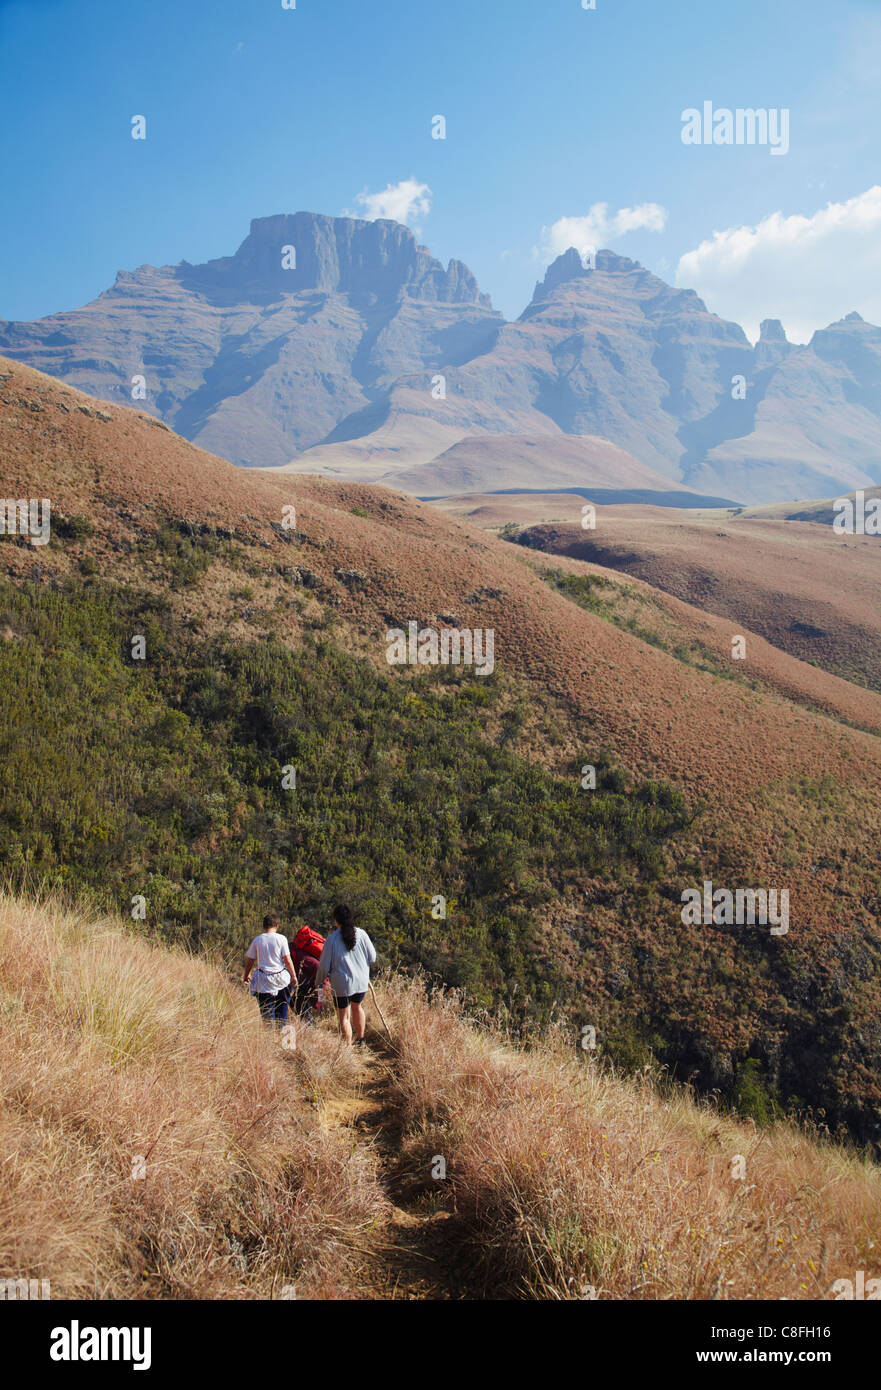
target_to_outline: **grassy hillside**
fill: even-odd
[[[830,1298],[834,1280],[876,1268],[874,1241],[881,1219],[881,1173],[844,1150],[780,1124],[764,1130],[738,1122],[682,1091],[616,1077],[565,1027],[526,1049],[490,1026],[467,1022],[453,996],[428,998],[419,982],[388,974],[377,985],[395,1045],[372,1031],[369,1057],[340,1052],[332,1023],[298,1031],[295,1050],[261,1027],[253,1002],[214,965],[148,941],[121,922],[3,896],[0,900],[0,1138],[5,1174],[0,1200],[0,1277],[50,1279],[53,1298],[460,1298],[466,1296],[566,1299]]]
[[[665,652],[678,661],[756,692],[782,695],[786,699],[874,735],[881,733],[881,701],[840,678],[787,654],[750,630],[747,638],[748,660],[732,661],[731,638],[737,627],[729,620],[704,612],[634,578],[614,579],[600,567],[567,557],[562,560],[565,569],[556,568],[543,554],[535,560],[536,568],[553,588],[583,608]]]
[[[142,591],[74,581],[50,591],[0,583],[0,758],[8,771],[0,790],[0,858],[11,877],[91,890],[105,907],[124,911],[136,894],[145,896],[149,922],[170,940],[205,940],[240,947],[269,903],[293,919],[326,923],[341,897],[354,902],[364,927],[379,934],[390,962],[421,966],[464,988],[477,1006],[530,999],[529,1016],[546,1019],[554,1001],[572,993],[561,969],[543,947],[538,908],[597,877],[621,888],[654,882],[665,864],[664,846],[689,819],[681,795],[659,782],[630,785],[623,773],[599,763],[599,786],[586,796],[577,777],[555,777],[509,749],[525,717],[521,702],[499,677],[480,678],[442,668],[405,680],[384,675],[325,636],[309,635],[294,652],[267,633],[259,642],[198,637],[163,604]],[[131,634],[145,636],[146,659],[130,658]],[[446,899],[445,917],[431,915],[436,894]]]
[[[0,1148],[4,1156],[4,1180],[0,1194],[0,1272],[6,1277],[50,1279],[53,1298],[233,1298],[278,1296],[285,1281],[296,1279],[303,1296],[344,1297],[356,1292],[357,1241],[383,1205],[366,1153],[353,1155],[341,1135],[325,1134],[312,1099],[321,1092],[322,1050],[313,1051],[315,1075],[292,1084],[288,1055],[262,1031],[252,1002],[234,990],[215,967],[158,947],[121,930],[119,919],[84,917],[49,903],[31,905],[4,896],[0,901]]]
[[[241,951],[267,906],[278,908],[292,929],[303,920],[324,927],[337,900],[350,900],[392,967],[420,968],[466,995],[470,1009],[499,1008],[520,1031],[579,1016],[586,998],[607,1055],[633,1068],[654,1057],[761,1121],[778,1113],[823,1107],[831,1125],[848,1122],[860,1133],[861,1110],[838,1099],[840,1083],[866,1094],[846,1034],[853,1015],[841,990],[820,989],[782,942],[751,928],[716,934],[715,954],[707,959],[705,927],[661,934],[663,915],[677,915],[681,883],[700,880],[692,836],[706,812],[660,781],[635,782],[600,749],[582,748],[597,768],[597,788],[582,790],[579,760],[561,777],[524,756],[521,745],[529,714],[521,685],[496,674],[484,679],[445,669],[401,677],[343,649],[330,631],[310,631],[293,650],[267,629],[259,640],[195,633],[160,596],[90,577],[55,585],[0,583],[0,751],[7,772],[0,789],[0,857],[10,881],[85,892],[106,911],[128,913],[137,897],[145,898],[146,930],[166,941]],[[747,997],[768,983],[789,999],[786,1034],[765,1035],[765,1055],[749,1043]],[[131,659],[131,635],[146,639],[145,660]],[[704,853],[706,872],[724,872]],[[626,942],[609,927],[624,921]]]
[[[875,536],[840,536],[833,531],[831,506],[818,505],[817,509],[778,508],[693,513],[656,508],[601,508],[596,531],[584,532],[576,520],[561,524],[507,528],[507,535],[539,550],[588,561],[647,582],[652,588],[761,636],[777,650],[866,691],[881,692],[881,628],[877,600],[881,571],[881,543]]]
[[[0,864],[18,883],[44,879],[93,892],[105,908],[125,912],[143,894],[150,930],[167,938],[239,948],[267,905],[321,927],[336,896],[351,897],[394,965],[419,966],[466,991],[468,1008],[501,1007],[519,1030],[588,1009],[606,1052],[635,1068],[654,1058],[761,1121],[779,1112],[808,1113],[871,1144],[881,1141],[881,913],[876,849],[881,820],[880,696],[783,654],[750,631],[748,673],[722,679],[731,626],[627,576],[603,574],[604,587],[569,596],[536,570],[585,575],[583,562],[515,547],[386,490],[231,468],[130,409],[97,410],[87,397],[17,364],[5,364],[0,413],[5,496],[52,497],[53,540],[41,549],[16,536],[0,544],[0,687],[5,778],[0,793]],[[489,680],[388,667],[384,633],[409,621],[494,629],[497,671]],[[717,886],[785,888],[791,895],[792,929],[784,939],[750,926],[683,925],[680,894],[710,877]],[[584,765],[597,767],[597,789],[581,789]],[[132,660],[133,635],[145,637],[146,660]],[[297,789],[283,787],[283,768],[296,767]],[[282,523],[296,502],[296,530]],[[442,895],[447,918],[431,915]]]

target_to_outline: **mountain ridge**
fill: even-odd
[[[113,285],[86,306],[29,323],[0,322],[0,351],[106,400],[129,403],[140,388],[144,408],[199,445],[244,466],[281,467],[320,446],[335,475],[378,480],[373,436],[394,419],[411,420],[404,433],[424,432],[423,420],[442,428],[446,447],[479,435],[547,437],[547,460],[536,487],[558,486],[565,473],[554,469],[561,436],[598,436],[640,464],[695,492],[768,503],[854,490],[881,480],[881,331],[853,312],[814,334],[809,345],[789,344],[780,321],[766,318],[755,346],[739,326],[712,313],[694,290],[671,287],[637,262],[603,249],[586,263],[572,247],[550,264],[519,318],[506,322],[464,264],[452,258],[444,268],[403,224],[299,212],[255,219],[235,254],[205,262],[119,272]],[[389,484],[425,494],[413,473],[439,456],[427,446],[389,471]],[[493,478],[475,477],[476,492],[498,486],[495,464]],[[360,439],[364,449],[336,449]]]

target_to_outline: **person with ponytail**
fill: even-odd
[[[376,952],[371,940],[365,931],[355,926],[351,908],[345,904],[335,907],[333,916],[336,927],[328,936],[318,964],[316,986],[320,991],[325,979],[329,979],[338,1015],[339,1032],[346,1045],[351,1045],[354,1039],[355,1044],[363,1044],[366,1020],[363,1001],[369,985],[370,969],[376,959]]]

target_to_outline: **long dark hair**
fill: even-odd
[[[334,909],[333,917],[340,929],[342,939],[347,951],[351,951],[356,943],[356,929],[351,908],[347,905],[339,905]]]

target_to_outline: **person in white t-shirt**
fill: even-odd
[[[298,981],[287,938],[279,932],[279,918],[269,913],[264,919],[262,933],[253,939],[246,953],[243,981],[250,984],[251,993],[256,997],[264,1021],[270,1026],[282,1027],[287,1023],[290,987]]]

